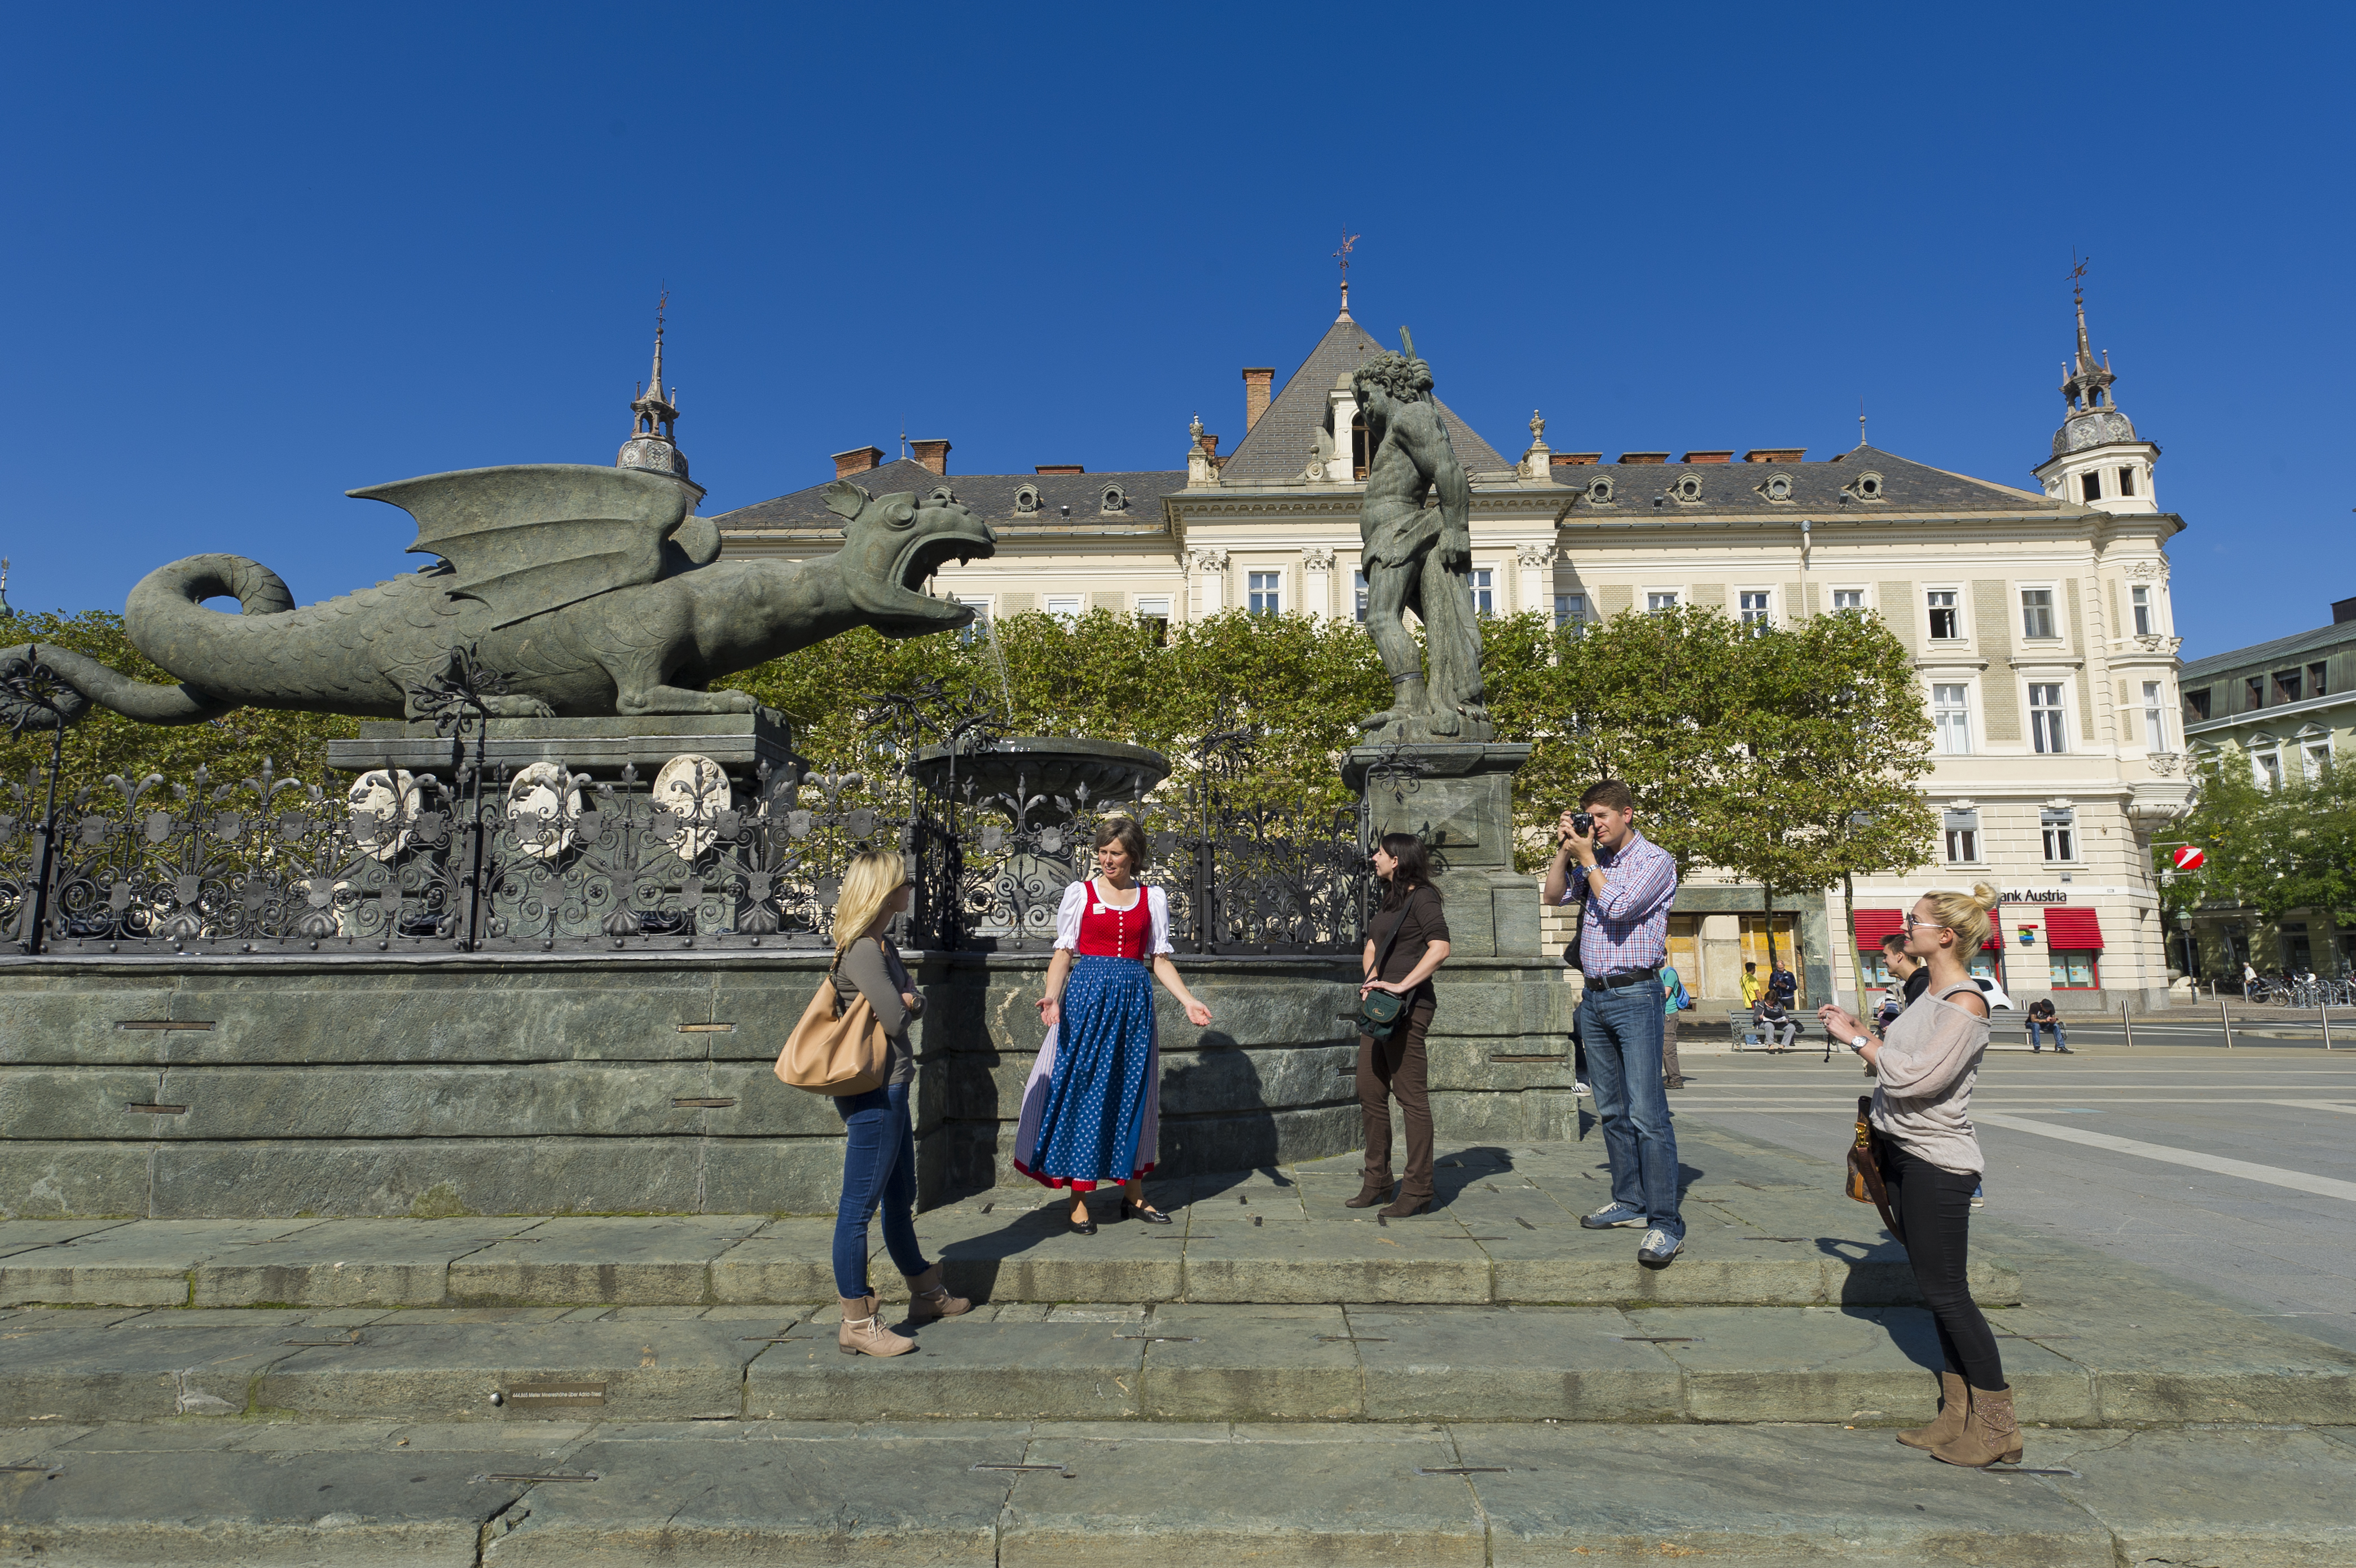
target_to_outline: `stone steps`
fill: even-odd
[[[1152,1422],[1445,1421],[1915,1423],[1934,1391],[1935,1335],[1922,1308],[1663,1306],[1634,1308],[1408,1305],[1001,1304],[921,1329],[916,1351],[886,1361],[839,1353],[834,1308],[517,1308],[329,1311],[32,1309],[0,1316],[0,1422],[145,1422],[181,1416],[508,1423],[580,1413],[636,1422],[829,1419],[847,1410],[886,1418]],[[2131,1326],[2063,1326],[2034,1309],[1996,1310],[2008,1376],[2029,1418],[2059,1427],[2213,1422],[2331,1422],[2356,1412],[2356,1355],[2262,1327],[2222,1344],[2199,1314]]]
[[[518,1426],[383,1423],[0,1428],[0,1552],[11,1561],[375,1568],[635,1568],[654,1563],[919,1562],[952,1568],[1147,1568],[1214,1558],[1272,1564],[1629,1565],[1689,1557],[1737,1568],[1831,1563],[1959,1568],[2108,1568],[2142,1562],[2313,1568],[2356,1560],[2356,1436],[2347,1429],[2035,1433],[2023,1474],[1945,1467],[1871,1431],[1817,1426],[1251,1425],[1215,1423],[741,1422],[657,1426],[583,1420]]]

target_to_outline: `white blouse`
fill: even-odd
[[[1067,886],[1057,914],[1055,948],[1076,950],[1083,914],[1094,892],[1092,877],[1075,880]],[[1147,950],[1149,955],[1175,952],[1170,939],[1167,897],[1163,888],[1151,885],[1140,885],[1148,901],[1151,919],[1151,936]]]

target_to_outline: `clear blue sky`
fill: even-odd
[[[2025,486],[2058,421],[2072,248],[2090,254],[2089,316],[2124,409],[2163,448],[2158,497],[2190,524],[2171,551],[2188,658],[2325,622],[2329,599],[2352,595],[2350,48],[2348,7],[1777,6],[55,6],[15,13],[7,76],[5,294],[16,321],[0,531],[18,607],[116,607],[142,572],[185,553],[227,549],[272,564],[306,602],[414,567],[406,519],[343,489],[429,471],[530,460],[611,461],[647,360],[657,285],[668,282],[680,439],[714,513],[830,478],[826,453],[909,434],[953,440],[952,472],[1178,467],[1189,414],[1239,440],[1243,364],[1297,365],[1332,316],[1337,237],[1357,231],[1353,301],[1371,326],[1410,325],[1449,401],[1498,446],[1516,451],[1535,404],[1557,449],[1847,448],[1863,397],[1874,444],[1941,467]]]

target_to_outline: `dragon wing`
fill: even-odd
[[[704,492],[691,483],[651,471],[595,466],[551,464],[501,467],[443,473],[350,490],[348,496],[386,501],[412,513],[419,532],[409,551],[440,555],[455,570],[447,594],[484,601],[501,627],[611,590],[655,581],[661,572],[664,546]]]

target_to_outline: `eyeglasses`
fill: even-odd
[[[1920,919],[1910,912],[1903,918],[1903,927],[1910,931],[1919,926],[1926,927],[1932,929],[1954,930],[1954,927],[1937,922]]]

